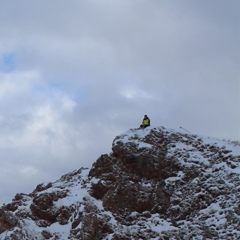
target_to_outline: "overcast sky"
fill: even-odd
[[[62,175],[80,167],[89,167],[102,154],[109,153],[114,136],[140,125],[144,114],[148,114],[152,126],[162,126],[179,130],[180,126],[193,133],[210,136],[221,139],[240,140],[240,0],[234,0],[68,0],[43,0],[39,1],[25,0],[0,0],[0,159],[1,163],[0,174],[0,204],[10,202],[17,192],[30,193],[39,183],[57,180]]]

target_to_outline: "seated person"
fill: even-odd
[[[141,126],[140,124],[140,128],[145,128],[149,126],[150,126],[150,120],[147,115],[144,115],[144,116]]]

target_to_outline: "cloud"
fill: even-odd
[[[150,117],[152,125],[169,127],[177,129],[181,126],[192,132],[219,138],[240,139],[240,112],[238,108],[240,102],[239,69],[240,58],[239,33],[239,1],[233,0],[229,4],[222,0],[210,1],[156,1],[128,0],[114,1],[71,1],[59,0],[33,2],[28,0],[18,1],[10,1],[2,0],[0,11],[0,129],[1,189],[6,189],[1,197],[0,202],[7,202],[18,192],[30,192],[39,182],[52,181],[69,171],[84,166],[90,166],[100,155],[111,151],[111,142],[116,135],[130,128],[139,126],[145,113]]]

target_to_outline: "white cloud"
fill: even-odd
[[[130,128],[139,126],[144,114],[148,114],[153,125],[162,125],[175,128],[183,127],[192,132],[220,138],[239,139],[240,104],[239,71],[240,56],[239,49],[239,1],[232,0],[230,4],[223,0],[204,1],[174,0],[153,1],[125,0],[107,1],[75,1],[57,0],[33,2],[29,0],[17,1],[2,0],[0,12],[0,149],[2,188],[4,187],[6,177],[10,178],[8,191],[4,192],[7,197],[0,201],[7,201],[17,192],[30,192],[39,182],[57,179],[62,174],[84,165],[91,166],[92,162],[101,154],[111,151],[111,142],[116,135]],[[11,62],[6,63],[6,56],[10,57]]]
[[[141,89],[136,88],[138,87],[133,87],[129,86],[129,87],[124,88],[121,92],[123,96],[130,100],[135,100],[142,101],[149,100],[153,99],[153,96],[149,93]]]
[[[11,94],[15,95],[22,94],[28,91],[34,83],[34,82],[38,81],[39,77],[38,73],[34,71],[23,71],[25,72],[21,72],[1,73],[0,71],[0,98],[7,98],[12,95]]]

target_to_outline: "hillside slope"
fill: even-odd
[[[151,127],[144,129],[132,129],[116,137],[113,142],[111,153],[100,156],[90,169],[81,168],[65,175],[55,182],[39,184],[31,194],[17,194],[11,203],[0,207],[0,240],[34,240],[52,239],[111,240],[129,240],[192,239],[237,239],[240,235],[240,166],[240,147],[220,140],[183,133],[161,127]]]

